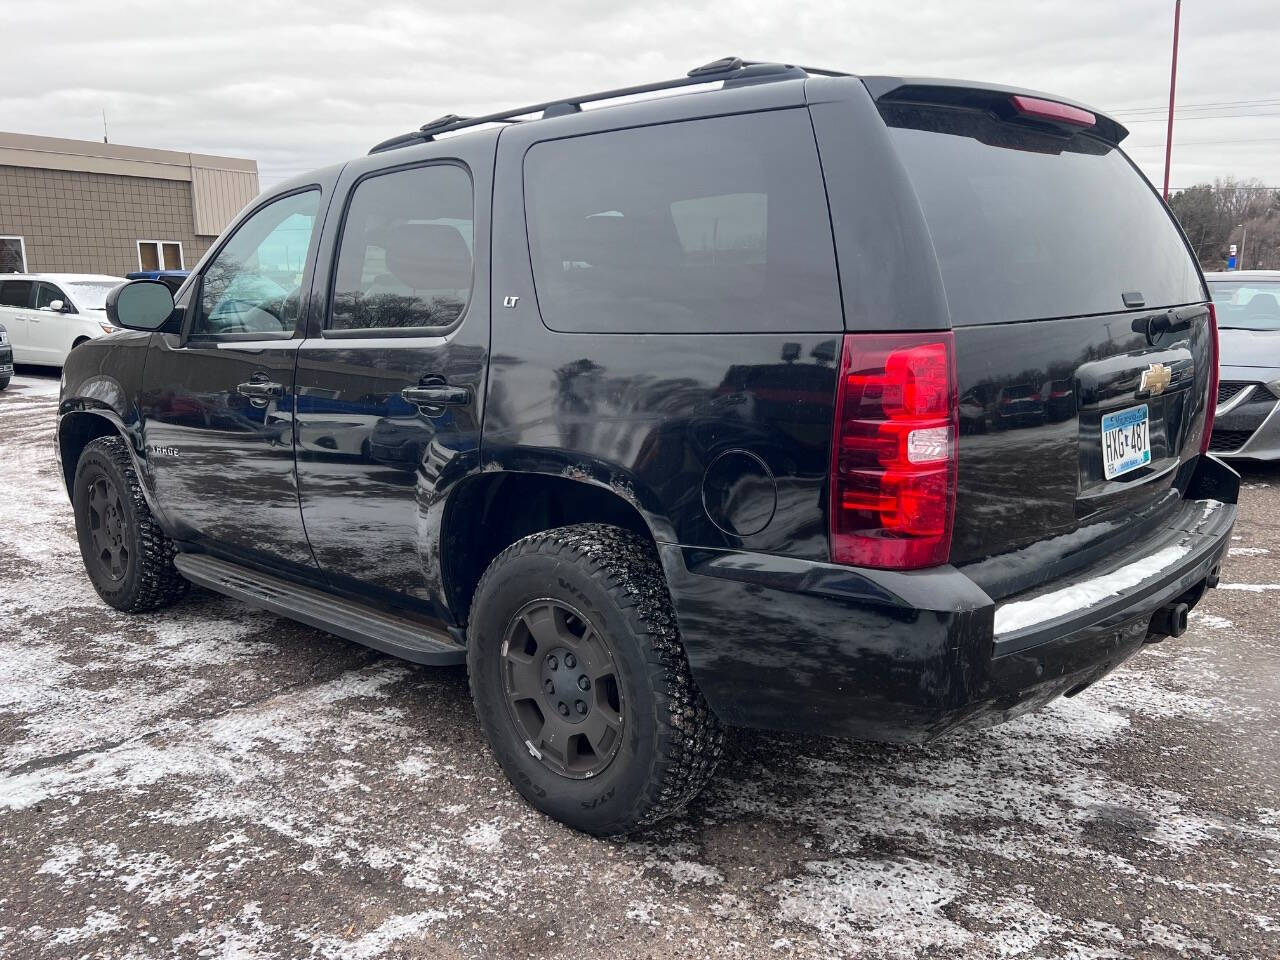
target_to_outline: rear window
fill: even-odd
[[[881,111],[916,190],[935,246],[954,325],[969,325],[1109,313],[1125,309],[1122,294],[1140,292],[1148,308],[1196,302],[1204,298],[1195,264],[1172,220],[1157,197],[1120,150],[1088,135],[1060,136],[1002,121],[980,111],[886,104]]]
[[[537,298],[544,321],[551,329],[581,332],[829,331],[843,329],[831,231],[813,133],[806,110],[787,111],[689,121],[538,143],[529,150],[525,164],[526,205]]]

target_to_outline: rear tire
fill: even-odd
[[[693,682],[660,565],[651,543],[618,527],[583,523],[534,534],[510,546],[491,563],[477,587],[468,632],[468,662],[471,688],[481,728],[509,780],[533,806],[570,827],[597,835],[623,834],[678,812],[706,785],[721,755],[724,731]]]
[[[72,498],[79,546],[88,575],[100,597],[112,607],[127,612],[143,612],[167,606],[184,597],[190,586],[173,565],[175,545],[160,529],[146,503],[124,440],[118,436],[100,437],[87,444],[77,463]]]

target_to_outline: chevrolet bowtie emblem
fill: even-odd
[[[1148,392],[1153,395],[1159,395],[1170,385],[1172,377],[1171,370],[1161,363],[1149,364],[1147,369],[1141,375],[1140,392]]]

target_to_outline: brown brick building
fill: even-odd
[[[257,164],[252,160],[0,132],[0,272],[67,272],[121,275],[138,269],[192,269],[222,229],[258,192]]]

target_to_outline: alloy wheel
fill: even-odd
[[[121,581],[126,575],[131,557],[126,532],[125,512],[121,498],[116,486],[109,477],[100,474],[93,478],[88,487],[88,515],[90,540],[93,548],[92,555],[102,573],[113,581]]]
[[[597,776],[611,763],[623,740],[625,712],[617,670],[608,638],[575,608],[559,600],[538,599],[521,608],[508,626],[501,650],[504,690],[511,716],[530,754],[554,771],[573,780]]]

